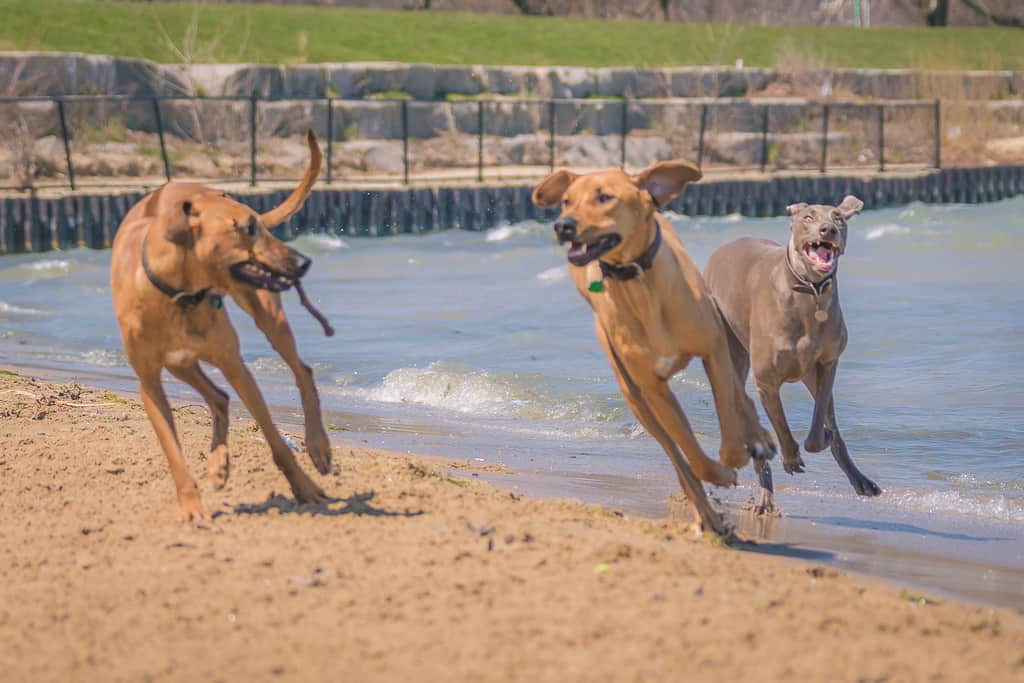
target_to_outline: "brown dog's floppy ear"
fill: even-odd
[[[848,219],[853,216],[861,212],[864,205],[863,201],[852,195],[847,195],[842,202],[837,208],[844,219]]]
[[[786,212],[791,216],[795,215],[809,205],[802,202],[789,205],[786,208]]]
[[[666,206],[681,193],[687,183],[702,179],[702,172],[695,166],[688,162],[675,160],[656,163],[634,176],[633,180],[640,189],[649,191],[659,209]]]
[[[192,234],[190,224],[192,205],[190,201],[186,201],[179,207],[175,207],[165,214],[156,218],[163,223],[163,233],[166,240],[180,246],[189,246],[192,242]]]
[[[580,176],[565,169],[561,169],[549,175],[549,176],[534,188],[531,198],[534,204],[539,207],[546,208],[553,206],[559,203],[568,187]]]

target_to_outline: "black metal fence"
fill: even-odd
[[[706,170],[777,172],[873,170],[942,167],[942,107],[940,101],[833,102],[817,103],[787,100],[716,99],[633,100],[629,99],[540,99],[504,98],[455,101],[355,100],[332,98],[95,96],[0,98],[0,152],[6,147],[11,160],[9,176],[0,176],[0,189],[154,184],[175,178],[228,182],[284,181],[299,177],[307,157],[299,136],[309,127],[319,134],[325,152],[324,179],[329,183],[408,183],[412,181],[519,180],[536,177],[557,166],[638,168],[659,159],[689,158]]]

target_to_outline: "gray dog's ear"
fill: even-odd
[[[787,206],[786,209],[787,213],[791,216],[795,215],[802,210],[808,206],[806,203],[797,203]]]
[[[681,193],[687,183],[702,179],[702,172],[693,164],[683,161],[667,161],[654,164],[632,178],[640,189],[649,191],[659,209],[666,206]]]
[[[564,168],[551,174],[533,189],[531,198],[534,204],[542,208],[554,206],[559,203],[568,187],[580,176]]]
[[[847,195],[842,202],[837,208],[845,220],[853,216],[861,212],[864,205],[863,201],[852,195]]]
[[[163,233],[166,240],[180,246],[189,246],[192,242],[191,219],[192,203],[186,200],[181,207],[176,207],[156,220],[163,222]]]

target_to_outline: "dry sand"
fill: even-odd
[[[641,520],[571,501],[527,499],[480,482],[472,465],[336,445],[337,472],[320,480],[339,502],[300,509],[279,492],[288,490],[260,436],[247,421],[235,419],[230,436],[234,468],[227,488],[214,492],[205,477],[203,454],[210,436],[205,410],[192,406],[175,410],[187,456],[214,519],[210,528],[179,527],[169,473],[144,414],[133,397],[2,374],[0,391],[0,681],[73,680],[429,680],[1024,681],[1024,614],[932,599],[831,568],[693,539],[681,522]]]

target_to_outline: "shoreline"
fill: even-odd
[[[584,677],[605,680],[678,677],[775,680],[1007,680],[1024,672],[1024,611],[962,604],[829,567],[811,553],[802,562],[763,551],[743,552],[692,537],[677,519],[648,520],[578,501],[534,499],[478,481],[488,473],[434,459],[337,444],[335,473],[318,479],[337,501],[325,506],[295,506],[290,499],[261,438],[248,420],[234,419],[229,438],[233,459],[232,479],[223,491],[211,491],[202,461],[210,433],[206,412],[186,406],[175,411],[188,462],[214,520],[208,528],[178,526],[169,474],[144,413],[131,396],[0,373],[0,480],[6,484],[0,511],[9,521],[0,531],[7,554],[1,565],[0,634],[6,644],[0,663],[15,678],[153,677],[167,679],[233,677],[300,679],[342,671],[376,678],[558,680]]]
[[[899,587],[991,607],[1024,610],[1024,546],[1012,554],[1020,534],[1012,523],[960,515],[934,516],[922,511],[910,511],[883,504],[829,500],[782,488],[782,516],[767,518],[751,516],[738,501],[738,489],[723,503],[720,490],[708,489],[741,536],[755,543],[747,551],[819,562]],[[408,450],[372,443],[374,434],[394,428],[390,421],[363,414],[327,414],[346,427],[344,432],[329,432],[335,449],[364,448],[387,451],[449,469],[474,471],[472,476],[504,490],[542,500],[570,500],[614,510],[651,522],[688,514],[686,505],[678,498],[678,485],[674,477],[638,480],[604,473],[602,487],[584,486],[572,473],[509,467],[500,459],[471,458],[467,452],[454,456],[429,449]],[[76,382],[114,392],[133,401],[139,401],[135,381],[84,368],[62,370],[42,365],[12,364],[19,374],[57,383]],[[166,376],[165,388],[173,406],[203,406],[200,398],[187,386]],[[269,405],[279,428],[301,439],[303,425],[294,408]],[[232,401],[232,420],[252,421],[237,398]]]

